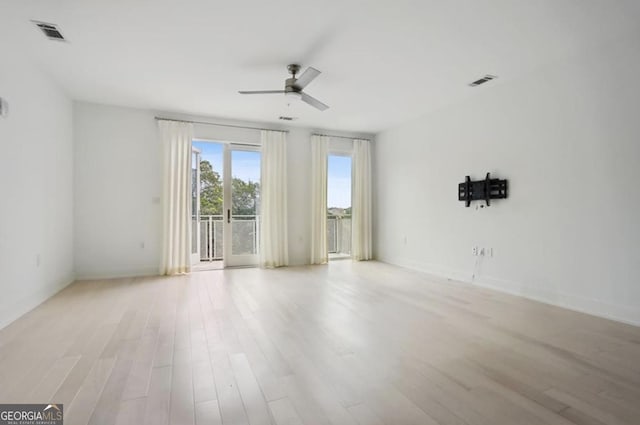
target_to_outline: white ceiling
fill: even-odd
[[[638,26],[640,11],[636,0],[456,0],[386,1],[191,0],[0,0],[0,36],[13,52],[29,57],[47,71],[74,99],[193,114],[276,123],[280,114],[300,117],[293,125],[373,133],[488,90],[510,79],[516,79],[576,51],[619,37]],[[324,71],[305,91],[332,107],[323,113],[303,104],[287,105],[284,96],[241,96],[236,90],[281,89],[287,75],[286,64],[295,62]],[[29,22],[34,19],[58,24],[69,43],[50,42]],[[501,78],[476,89],[467,84],[489,72]]]

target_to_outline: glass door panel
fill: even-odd
[[[343,154],[330,154],[328,157],[327,176],[327,196],[328,200],[327,221],[327,240],[329,259],[349,258],[351,254],[351,239],[352,235],[351,222],[351,212],[352,160],[350,156]]]
[[[199,269],[222,268],[223,262],[223,231],[224,221],[223,188],[225,182],[223,178],[225,144],[213,141],[193,140],[193,146],[200,151],[199,168],[199,200],[198,229],[193,231],[199,231],[200,255]]]
[[[238,147],[231,145],[228,149],[226,157],[228,176],[225,188],[226,219],[227,233],[230,237],[225,245],[225,265],[230,266],[246,266],[258,264],[260,213],[260,171],[261,155],[258,149],[251,147]]]

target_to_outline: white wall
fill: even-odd
[[[160,205],[161,175],[159,146],[153,112],[75,102],[74,106],[75,226],[75,260],[77,277],[81,279],[123,276],[145,275],[157,273],[160,250]]]
[[[0,68],[0,96],[9,102],[9,117],[0,120],[0,329],[73,281],[73,251],[72,106],[71,101],[43,74],[20,56],[12,57],[11,50],[0,47],[0,53],[3,59]]]
[[[160,150],[154,116],[159,116],[258,127],[264,124],[210,118],[76,102],[74,108],[75,152],[75,175],[76,273],[80,279],[157,274],[160,254],[160,226],[161,212],[159,200],[161,188],[160,165]],[[310,129],[289,128],[288,140],[289,250],[290,265],[308,264],[310,255],[309,241],[310,225]],[[201,125],[195,124],[194,138],[260,144],[260,131],[246,129]],[[356,137],[366,137],[368,135],[336,133]]]
[[[375,248],[377,259],[485,286],[640,325],[640,191],[640,123],[639,114],[640,84],[640,56],[636,36],[576,54],[517,79],[502,78],[472,90],[477,91],[469,101],[378,134],[375,146]],[[510,198],[483,209],[467,208],[457,200],[457,185],[468,174],[479,180],[487,173],[509,180]],[[472,257],[473,245],[494,248],[494,258]]]

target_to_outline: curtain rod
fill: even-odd
[[[223,124],[208,122],[198,121],[180,120],[176,119],[166,118],[156,116],[154,119],[156,120],[160,120],[178,122],[197,124],[217,126],[245,129],[256,130],[264,130],[281,132],[288,133],[288,130],[277,130],[266,128],[255,127],[235,125],[227,124]]]
[[[339,138],[352,140],[357,139],[362,140],[366,140],[370,141],[370,139],[366,139],[359,137],[353,137],[341,136],[325,134],[316,133],[312,133],[312,135],[319,136],[329,137],[334,138]]]

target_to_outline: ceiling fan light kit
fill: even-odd
[[[285,96],[293,100],[300,100],[302,97],[301,92],[289,91],[285,93]]]
[[[287,68],[292,77],[286,79],[284,90],[243,91],[239,91],[240,94],[285,94],[286,97],[291,100],[298,99],[321,111],[323,111],[329,108],[329,106],[321,102],[303,91],[305,87],[315,79],[321,72],[313,67],[308,67],[297,79],[296,76],[302,68],[297,64],[289,64]]]

